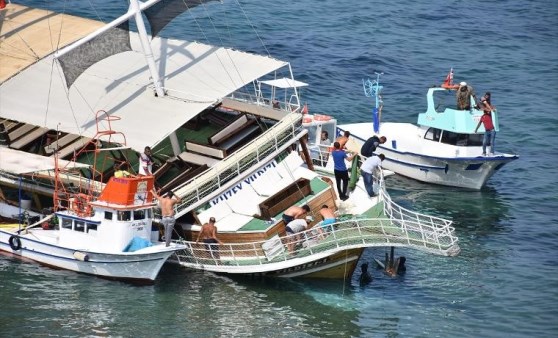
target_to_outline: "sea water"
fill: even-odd
[[[554,1],[341,1],[287,1],[225,0],[223,4],[213,2],[188,12],[162,32],[163,36],[229,46],[290,61],[296,78],[311,84],[301,92],[311,112],[335,115],[341,123],[370,121],[374,102],[363,94],[362,79],[375,78],[374,72],[383,72],[383,121],[416,122],[417,114],[425,110],[427,87],[441,84],[453,66],[456,82],[467,81],[479,95],[491,90],[493,103],[500,113],[501,130],[496,136],[496,150],[519,154],[520,158],[498,171],[480,192],[429,185],[397,176],[388,178],[388,191],[398,203],[415,210],[453,219],[462,252],[456,257],[442,257],[411,250],[397,249],[395,254],[407,256],[407,273],[392,279],[373,269],[372,258],[382,259],[387,249],[366,249],[360,261],[370,263],[373,283],[360,287],[358,269],[351,281],[323,281],[275,280],[227,277],[165,265],[154,286],[138,287],[51,269],[9,258],[0,257],[0,337],[68,336],[133,337],[229,337],[304,337],[311,336],[354,337],[550,337],[558,335],[558,276],[557,157],[558,55],[558,8]],[[122,12],[122,1],[34,1],[20,3],[62,10],[108,22]]]

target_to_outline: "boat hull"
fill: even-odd
[[[423,138],[425,130],[415,125],[403,123],[383,123],[379,134],[386,137],[388,141],[377,148],[376,153],[383,153],[386,157],[382,164],[383,168],[404,176],[428,183],[478,190],[485,185],[489,178],[505,164],[519,158],[515,155],[497,153],[493,156],[482,156],[482,146],[468,147],[451,145],[429,140]],[[338,126],[339,130],[350,130],[352,137],[361,146],[372,134],[372,123],[362,123]]]
[[[16,250],[10,244],[10,237],[15,236],[13,232],[0,230],[0,251],[14,257],[37,262],[51,267],[68,270],[109,279],[128,281],[143,284],[151,284],[157,276],[163,264],[174,251],[170,249],[169,250],[145,253],[101,253],[62,247],[26,237],[27,235],[17,235]]]

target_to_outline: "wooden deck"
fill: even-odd
[[[58,48],[63,47],[92,32],[101,27],[104,23],[91,20],[45,10],[32,8],[12,3],[8,3],[5,10],[0,11],[0,84],[4,82],[39,60],[52,53]]]

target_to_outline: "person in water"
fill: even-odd
[[[368,271],[368,263],[363,263],[361,266],[361,275],[359,279],[360,286],[363,286],[368,284],[372,282],[373,278],[369,272]]]

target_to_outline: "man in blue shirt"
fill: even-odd
[[[332,152],[333,162],[334,160],[334,171],[338,193],[341,200],[345,201],[348,197],[347,191],[349,178],[348,171],[345,163],[345,159],[350,162],[354,159],[355,154],[351,154],[342,149],[340,143],[336,141],[334,144],[334,148]]]

